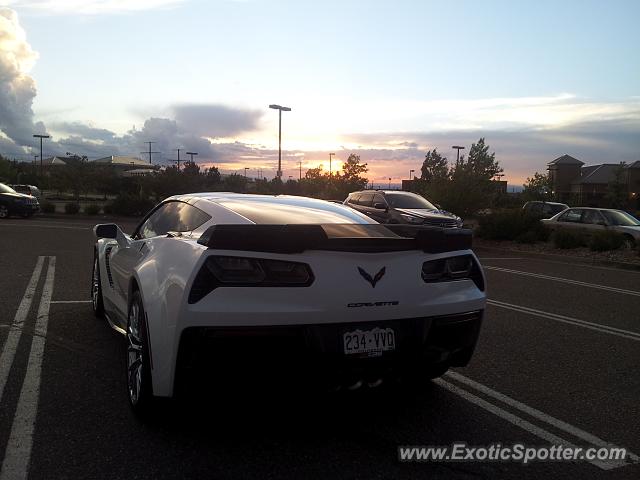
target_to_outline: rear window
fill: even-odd
[[[372,204],[373,199],[374,195],[373,193],[365,193],[360,196],[360,197],[358,201],[358,204],[364,206],[371,206]]]
[[[366,217],[353,210],[337,204],[328,204],[318,208],[282,204],[270,202],[252,201],[223,201],[219,203],[256,224],[329,224],[376,223]]]
[[[564,213],[558,220],[564,222],[572,222],[576,223],[581,222],[582,211],[581,210],[577,210],[571,209]]]
[[[358,199],[359,199],[361,195],[360,193],[356,193],[349,196],[348,201],[348,203],[357,204],[358,204]]]

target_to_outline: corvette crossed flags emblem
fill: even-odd
[[[384,275],[386,271],[386,267],[382,267],[378,273],[373,277],[361,267],[358,267],[358,270],[361,276],[372,285],[374,289],[376,285]]]

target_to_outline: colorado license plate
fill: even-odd
[[[380,355],[383,351],[395,350],[395,334],[392,328],[376,328],[369,330],[358,330],[344,333],[343,338],[344,354],[359,354]]]

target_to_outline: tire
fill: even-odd
[[[439,365],[435,365],[429,368],[426,373],[426,379],[432,380],[443,376],[449,369],[449,365],[446,363]]]
[[[92,273],[91,290],[91,294],[92,306],[94,314],[97,318],[103,318],[104,314],[104,305],[102,292],[101,285],[100,272],[98,266],[98,257],[97,250],[94,254],[94,260]]]
[[[0,205],[0,219],[8,218],[10,215],[10,213],[8,207],[4,205]]]
[[[152,379],[150,366],[146,317],[141,296],[139,292],[135,290],[129,308],[126,335],[127,342],[126,349],[126,386],[128,401],[135,415],[141,418],[148,418],[154,413],[155,401],[152,391]]]
[[[624,248],[629,249],[633,249],[636,245],[635,239],[630,235],[626,235],[625,233],[624,238],[625,236]]]

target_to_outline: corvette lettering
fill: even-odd
[[[370,307],[372,307],[394,306],[399,305],[399,301],[380,301],[378,302],[369,302],[351,303],[347,304],[348,309],[349,308]]]

